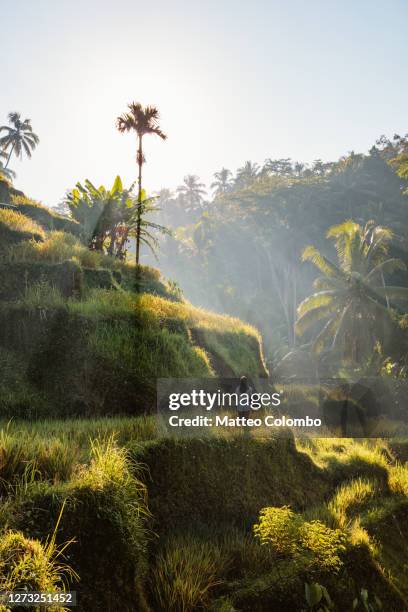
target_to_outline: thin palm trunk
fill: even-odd
[[[6,166],[5,164],[4,169],[7,169],[9,163],[13,152],[15,147],[15,143],[14,142],[11,148],[10,152],[7,159]]]
[[[142,168],[143,158],[142,141],[142,137],[143,136],[139,135],[139,143],[137,156],[138,170],[138,206],[137,217],[136,240],[136,265],[140,264],[139,263],[140,257],[140,245],[141,223],[141,216],[142,194]]]

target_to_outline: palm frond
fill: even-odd
[[[329,277],[344,278],[344,273],[334,264],[323,255],[313,246],[309,246],[304,249],[301,258],[303,262],[308,261],[312,263],[324,274]]]
[[[317,323],[322,320],[334,314],[339,310],[340,306],[334,302],[323,305],[320,307],[306,312],[301,316],[297,320],[295,324],[295,331],[298,336],[302,336],[306,331],[312,327]]]
[[[312,352],[317,355],[319,354],[335,335],[339,325],[339,322],[337,318],[331,318],[326,324],[317,336],[314,341],[312,345]]]
[[[384,287],[374,287],[375,292],[379,295],[387,298],[392,301],[408,301],[408,287],[390,286]]]
[[[379,274],[391,274],[398,270],[405,271],[407,268],[405,263],[401,259],[395,258],[391,258],[381,262],[374,267],[368,274],[365,278],[365,282],[369,282],[375,278]]]
[[[342,290],[344,287],[344,283],[340,280],[333,277],[321,276],[316,278],[313,282],[313,287],[319,291],[330,290]]]
[[[297,309],[298,316],[303,316],[307,312],[326,305],[331,303],[335,297],[340,294],[334,290],[327,290],[325,291],[318,292],[308,297],[301,302]]]
[[[334,238],[336,239],[344,235],[351,236],[355,234],[360,228],[358,224],[351,219],[349,219],[338,225],[331,226],[327,232],[326,237],[329,238]]]

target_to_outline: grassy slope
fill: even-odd
[[[302,443],[278,437],[265,441],[233,436],[210,440],[162,440],[154,417],[95,419],[35,422],[11,422],[0,430],[0,475],[3,499],[0,511],[0,524],[43,541],[53,529],[64,501],[65,507],[58,537],[61,542],[74,537],[68,560],[83,578],[76,587],[82,595],[81,610],[124,610],[175,610],[210,609],[217,599],[219,610],[298,610],[302,605],[303,582],[307,579],[325,583],[340,609],[350,610],[352,600],[362,586],[379,595],[389,612],[401,612],[407,608],[406,564],[408,468],[396,464],[394,448],[379,442],[364,443],[340,440]],[[19,300],[1,306],[1,409],[14,414],[49,414],[70,399],[94,414],[120,397],[119,407],[139,389],[141,405],[149,396],[155,375],[211,376],[215,370],[224,375],[246,372],[254,376],[265,374],[257,332],[236,319],[214,315],[177,300],[153,271],[145,270],[143,295],[132,293],[134,270],[93,254],[62,232],[48,233],[55,225],[46,226],[38,241],[21,242],[21,234],[7,253],[7,263],[63,266],[67,258],[76,268],[117,272],[115,290],[88,288],[86,279],[80,293],[64,297],[46,281],[29,288]],[[250,529],[263,506],[293,506],[299,525],[320,519],[331,531],[319,536],[307,551],[282,554],[256,541]],[[339,553],[341,571],[338,576],[330,565],[338,552],[327,555],[327,538],[337,529],[345,535],[347,547]],[[146,485],[152,517],[146,514],[144,499]],[[161,536],[146,538],[145,530],[153,529]],[[4,533],[0,538],[0,552],[8,546]],[[44,213],[26,204],[26,209],[39,217]],[[149,571],[146,566],[146,554],[152,554]],[[286,522],[280,537],[288,537]],[[90,438],[105,440],[91,445]],[[37,545],[23,542],[31,551]],[[118,445],[109,437],[114,432]]]
[[[112,419],[34,423],[14,422],[3,428],[0,444],[3,459],[0,474],[4,487],[13,484],[9,501],[3,508],[0,518],[14,529],[23,529],[28,536],[42,539],[52,528],[64,499],[68,504],[60,531],[59,542],[77,536],[78,542],[71,547],[71,563],[84,579],[77,587],[89,606],[93,585],[109,581],[108,599],[98,603],[114,611],[112,602],[121,589],[120,582],[108,576],[112,566],[91,562],[102,554],[107,541],[97,538],[96,530],[105,529],[117,550],[110,553],[116,568],[114,573],[123,572],[118,550],[129,567],[139,568],[133,588],[144,601],[154,602],[152,610],[178,610],[187,596],[209,608],[210,602],[225,597],[239,610],[280,609],[298,611],[301,605],[304,579],[316,580],[325,585],[341,610],[351,610],[351,601],[362,587],[379,596],[388,612],[405,611],[408,593],[403,559],[406,555],[407,522],[408,466],[398,466],[390,448],[381,441],[324,440],[305,443],[277,437],[267,441],[247,439],[241,436],[208,440],[161,439],[153,417],[135,419]],[[346,549],[340,553],[341,570],[334,570],[331,565],[336,552],[329,553],[326,539],[317,539],[307,557],[292,558],[290,554],[274,554],[273,548],[259,545],[250,530],[262,507],[290,505],[303,522],[320,520],[330,529],[340,529],[346,539]],[[130,528],[145,542],[140,526],[133,526],[124,506],[129,498],[118,495],[115,483],[123,483],[123,463],[118,474],[105,455],[96,462],[89,435],[103,437],[114,458],[116,452],[109,439],[113,432],[120,445],[127,447],[127,462],[138,482],[141,478],[147,484],[149,508],[153,515],[144,526],[160,536],[150,539],[149,549],[153,554],[148,571],[140,556],[134,557],[123,539]],[[122,594],[123,610],[130,610],[131,589]],[[199,567],[202,584],[194,596],[194,581]],[[92,478],[77,477],[91,466]],[[23,495],[15,483],[25,482]],[[96,511],[100,517],[93,527]]]
[[[165,283],[157,270],[141,266],[136,276],[134,266],[89,250],[72,234],[53,229],[57,223],[64,224],[66,220],[22,196],[12,196],[19,211],[0,209],[0,220],[10,233],[18,233],[18,239],[11,236],[0,262],[0,358],[3,364],[0,403],[3,415],[35,416],[134,413],[151,409],[154,397],[155,379],[159,377],[206,377],[215,375],[236,376],[245,373],[253,377],[266,375],[259,334],[254,329],[238,320],[213,314],[194,307],[180,298],[171,286]],[[101,380],[100,371],[106,373]]]

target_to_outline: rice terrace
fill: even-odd
[[[406,74],[406,7],[333,5],[330,16],[321,0],[307,10],[298,2],[254,2],[252,7],[186,3],[145,7],[121,0],[114,6],[87,0],[82,4],[41,0],[36,8],[25,0],[18,6],[4,6],[3,65],[6,86],[0,106],[0,610],[77,610],[81,612],[408,612],[408,135],[406,131],[406,84],[397,95],[389,70]],[[370,72],[380,30],[393,56],[378,56],[379,80]],[[330,72],[337,95],[334,113],[325,79]],[[26,65],[27,82],[17,74]],[[20,30],[20,43],[10,35]]]

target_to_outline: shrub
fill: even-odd
[[[301,521],[300,517],[293,512],[289,507],[285,506],[279,508],[272,507],[261,510],[259,523],[254,525],[254,532],[262,544],[269,544],[277,553],[290,554],[296,552],[297,539]]]
[[[254,532],[262,544],[270,545],[277,554],[293,555],[295,557],[302,556],[306,553],[311,555],[309,562],[304,565],[310,569],[314,566],[321,571],[338,572],[343,564],[342,557],[346,551],[346,544],[347,538],[345,532],[338,529],[331,529],[318,520],[306,521],[291,511],[289,507],[285,506],[280,508],[276,507],[269,507],[261,510],[259,521],[254,527]]]

